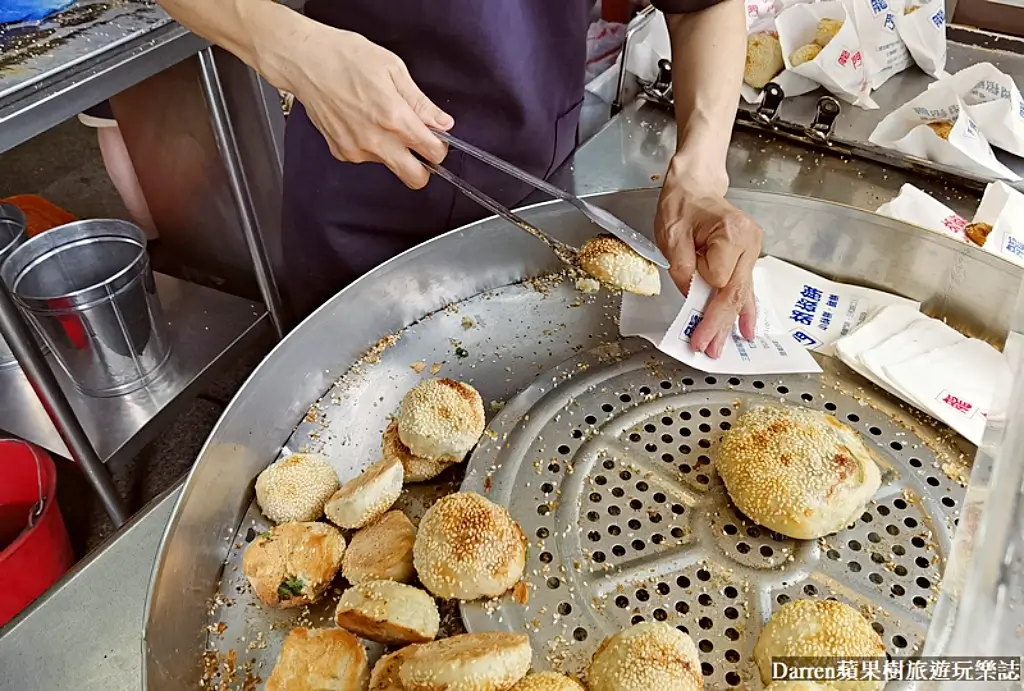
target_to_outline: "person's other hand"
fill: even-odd
[[[757,317],[753,289],[753,270],[760,253],[762,230],[754,221],[727,201],[717,191],[702,189],[675,181],[669,173],[660,197],[655,223],[656,241],[671,265],[670,275],[683,294],[687,294],[695,271],[716,290],[705,310],[703,318],[691,335],[691,348],[715,359],[721,355],[738,317],[741,335],[748,339],[754,338]]]
[[[441,163],[448,149],[428,128],[447,130],[454,126],[453,118],[432,103],[414,82],[405,64],[398,56],[355,33],[336,29],[309,20],[304,35],[296,43],[286,71],[290,89],[306,109],[311,120],[328,141],[332,155],[341,160],[355,163],[382,162],[410,188],[422,188],[429,181],[429,172],[414,155],[413,151],[432,163]]]

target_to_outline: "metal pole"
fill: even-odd
[[[279,290],[271,267],[255,213],[253,204],[227,107],[212,48],[207,48],[199,52],[200,76],[203,90],[209,111],[214,135],[219,150],[224,161],[233,197],[239,213],[244,239],[250,254],[259,288],[278,339],[282,338],[286,330],[284,312]]]
[[[129,514],[108,470],[99,457],[74,413],[60,386],[5,286],[0,286],[0,331],[37,395],[56,429],[72,456],[96,491],[106,511],[117,528],[121,526],[129,519]]]

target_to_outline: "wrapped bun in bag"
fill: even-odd
[[[787,70],[821,85],[841,99],[867,109],[878,108],[870,96],[870,90],[856,27],[852,21],[848,21],[847,10],[843,2],[834,0],[813,4],[798,4],[783,11],[775,21]]]
[[[905,0],[905,6],[901,13],[896,14],[895,20],[897,30],[915,63],[927,74],[937,79],[941,79],[947,75],[945,68],[947,56],[946,23],[944,0]]]
[[[991,145],[1019,156],[1024,156],[1024,103],[1019,90],[1011,77],[998,69],[990,63],[978,63],[962,70],[934,84],[930,88],[941,86],[949,88],[957,94],[965,105],[968,113],[976,123]]]
[[[977,176],[1017,181],[1021,178],[1000,162],[976,123],[967,112],[963,102],[952,89],[939,83],[928,89],[884,118],[869,137],[869,143],[951,167]]]
[[[987,185],[983,198],[971,223],[967,226],[966,230],[969,241],[1018,265],[1024,266],[1024,194],[999,181]]]
[[[969,241],[965,232],[968,221],[933,197],[920,189],[909,184],[903,184],[897,197],[879,207],[876,213],[901,221],[915,225],[964,242]]]
[[[760,103],[762,99],[762,90],[766,84],[773,81],[779,85],[786,97],[802,95],[818,88],[818,84],[805,78],[796,75],[786,70],[775,24],[776,14],[783,7],[774,0],[751,0],[746,4],[747,34],[746,60],[741,95],[745,102],[753,104]]]
[[[892,76],[904,70],[912,64],[911,55],[897,31],[896,18],[903,13],[906,0],[843,0],[848,10],[848,15],[853,21],[860,43],[860,49],[869,86],[873,90],[879,88]]]

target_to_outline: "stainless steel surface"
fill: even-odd
[[[958,466],[959,449],[944,435],[885,396],[877,396],[833,359],[821,358],[825,375],[751,376],[707,376],[636,342],[589,350],[541,374],[497,415],[472,456],[463,489],[481,493],[508,508],[530,541],[526,571],[531,597],[526,607],[506,597],[495,603],[465,603],[460,607],[468,631],[507,630],[529,634],[535,652],[534,667],[582,674],[602,639],[640,621],[662,621],[687,631],[699,646],[706,689],[760,688],[752,651],[763,624],[780,605],[793,600],[835,598],[863,611],[894,657],[919,653],[965,491],[942,468]],[[886,481],[854,525],[818,541],[799,541],[768,531],[736,512],[715,470],[714,447],[738,417],[755,405],[807,406],[833,415],[859,432],[879,452]]]
[[[547,233],[524,219],[478,189],[466,181],[452,173],[442,166],[428,162],[424,160],[423,165],[429,170],[451,184],[472,200],[489,210],[502,219],[546,244],[560,261],[570,267],[578,265],[577,257],[578,253],[576,249],[552,237]]]
[[[307,448],[325,454],[345,481],[380,455],[380,435],[405,392],[420,378],[413,365],[441,363],[438,373],[472,382],[486,401],[505,401],[534,382],[538,376],[584,351],[619,342],[615,320],[617,301],[605,294],[594,297],[577,295],[567,281],[522,281],[560,268],[542,246],[506,229],[502,220],[489,219],[434,239],[388,262],[342,291],[282,341],[242,388],[212,434],[188,480],[168,530],[150,592],[146,631],[146,688],[153,691],[186,687],[198,682],[201,655],[207,640],[208,604],[224,574],[223,568],[251,505],[254,477],[281,453]],[[1022,274],[1018,267],[941,236],[849,208],[791,197],[737,190],[730,198],[764,226],[767,252],[837,279],[874,286],[922,300],[930,313],[977,334],[999,340],[1005,332]],[[521,216],[570,244],[582,242],[591,232],[568,205],[550,202],[523,210]],[[612,193],[593,200],[635,227],[650,229],[658,197],[657,189]],[[267,660],[273,648],[251,652],[229,628],[217,646]],[[885,398],[864,382],[856,396]],[[837,395],[830,399],[847,410],[851,399]],[[238,603],[246,602],[244,591],[232,597]]]
[[[27,236],[27,230],[24,216],[18,207],[8,204],[0,203],[0,267],[4,263],[9,255],[24,242]],[[16,365],[16,359],[4,340],[0,337],[0,369]]]
[[[142,628],[147,584],[162,533],[180,491],[181,483],[176,485],[146,507],[115,536],[74,567],[63,579],[0,632],[0,691],[139,691],[141,684],[140,632]]]
[[[262,305],[156,273],[155,280],[171,342],[172,357],[162,378],[148,388],[123,397],[97,399],[80,394],[55,364],[53,369],[59,385],[100,459],[107,463],[134,456],[155,435],[162,424],[175,416],[204,383],[217,374],[236,352],[266,327],[266,313]],[[24,373],[15,368],[0,371],[0,428],[66,458],[71,457],[68,447],[57,432]]]
[[[228,112],[226,99],[213,49],[208,47],[199,53],[200,77],[204,94],[209,111],[215,139],[223,160],[235,205],[239,213],[240,225],[263,303],[267,306],[269,318],[278,339],[282,338],[291,321],[286,317],[278,285],[267,252],[252,198],[252,190],[248,182],[240,154],[238,141]]]
[[[530,185],[536,189],[557,199],[569,203],[580,211],[592,222],[624,242],[641,256],[661,267],[668,268],[670,264],[653,241],[644,236],[606,211],[558,187],[532,175],[493,155],[440,130],[433,130],[437,137],[454,148],[460,150],[497,169]],[[484,205],[491,208],[489,204]]]
[[[170,355],[169,342],[142,230],[121,220],[89,220],[70,223],[36,236],[14,251],[0,270],[3,282],[77,389],[88,395],[106,397],[131,393],[154,382]]]
[[[37,26],[18,25],[0,29],[0,45],[3,49],[0,59],[0,152],[7,150],[65,120],[79,112],[194,54],[208,43],[171,21],[163,11],[149,1],[107,2],[103,0],[82,0],[65,12]]]

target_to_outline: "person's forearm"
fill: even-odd
[[[745,22],[742,0],[726,0],[701,12],[666,15],[672,44],[673,89],[678,128],[677,152],[669,172],[685,178],[713,193],[724,194],[728,187],[726,157],[739,100],[746,51]]]
[[[300,50],[309,22],[304,16],[272,0],[158,0],[159,4],[175,19],[196,34],[224,48],[255,69],[274,85],[287,90],[291,88],[294,77],[290,72],[290,61],[285,58],[293,51]]]

